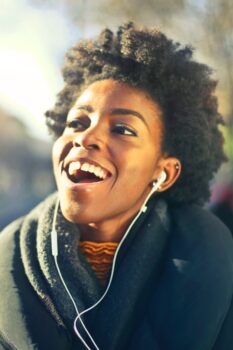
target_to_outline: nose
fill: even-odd
[[[76,133],[73,139],[73,146],[76,147],[82,147],[86,149],[94,149],[99,150],[103,148],[104,144],[104,134],[103,130],[101,131],[100,125],[96,125],[92,127],[91,126],[85,130],[81,132]]]

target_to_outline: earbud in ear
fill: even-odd
[[[167,175],[165,171],[163,170],[159,176],[157,180],[158,183],[159,181],[161,185],[167,178]]]
[[[165,171],[163,170],[160,174],[158,178],[152,182],[152,188],[147,197],[142,207],[141,208],[140,212],[146,212],[147,208],[146,204],[147,202],[154,193],[155,192],[159,189],[160,189],[161,184],[167,179],[167,175]]]
[[[160,189],[161,186],[163,182],[167,179],[167,175],[165,171],[163,170],[159,176],[154,182],[153,180],[153,191],[158,191],[156,190]]]

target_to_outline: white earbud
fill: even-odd
[[[153,190],[152,188],[153,192],[154,192],[160,189],[163,182],[167,179],[167,175],[165,171],[163,170],[157,179],[158,180],[153,181]]]

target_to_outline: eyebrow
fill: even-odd
[[[80,106],[75,106],[75,109],[79,110],[83,110],[89,112],[89,113],[93,112],[93,108],[91,106],[87,105],[82,105]]]
[[[146,126],[149,130],[149,127],[144,117],[143,116],[143,115],[136,111],[130,109],[120,108],[115,108],[117,109],[112,109],[111,112],[112,115],[118,115],[116,114],[125,115],[131,115],[135,116],[141,120],[142,120],[142,121]]]
[[[145,125],[149,130],[149,127],[143,115],[136,111],[130,109],[122,108],[115,108],[113,109],[112,109],[110,114],[113,115],[119,115],[117,114],[124,115],[132,115],[140,119]],[[90,113],[93,112],[93,108],[91,106],[87,105],[82,105],[75,108],[78,110],[82,110],[86,111]]]

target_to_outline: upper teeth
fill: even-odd
[[[104,179],[107,177],[107,173],[105,170],[98,166],[96,166],[92,164],[86,163],[86,162],[82,164],[78,161],[74,161],[76,162],[71,162],[69,165],[68,171],[71,176],[74,175],[75,175],[76,171],[80,169],[83,171],[92,173],[96,176],[102,179]]]

